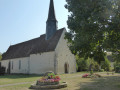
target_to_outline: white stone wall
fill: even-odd
[[[30,74],[42,74],[48,71],[54,71],[54,58],[55,52],[47,52],[39,54],[34,54],[30,55]]]
[[[17,59],[11,59],[11,73],[23,73],[23,74],[28,74],[29,73],[29,70],[28,70],[28,62],[29,62],[29,57],[25,57],[25,58],[17,58]],[[12,64],[13,64],[13,68],[12,68]],[[19,64],[21,62],[21,64]],[[19,61],[21,61],[19,62]],[[20,66],[19,65],[20,65]],[[20,68],[19,68],[20,67]]]
[[[56,53],[56,58],[57,62],[56,60],[57,67],[57,71],[56,69],[58,75],[59,74],[65,73],[65,63],[68,63],[69,67],[68,69],[69,73],[72,73],[76,72],[76,62],[75,57],[71,52],[69,49],[69,47],[67,45],[67,41],[64,39],[66,30],[64,30],[58,44],[55,51]]]
[[[7,72],[9,60],[5,60],[1,61],[1,66],[6,67],[5,73],[6,72]]]
[[[6,74],[7,72],[9,62],[9,60],[11,65],[9,66],[11,66],[10,69],[11,73],[18,73],[27,74],[29,72],[28,69],[28,65],[29,57],[25,57],[23,58],[18,58],[14,59],[6,60],[1,61],[2,65],[2,66],[6,67]],[[19,63],[19,61],[21,61],[21,66]],[[19,64],[20,65],[20,69],[19,66]]]
[[[7,72],[9,60],[11,63],[11,68],[10,66],[11,70],[11,73],[15,74],[14,73],[30,74],[42,74],[48,71],[53,71],[54,73],[54,62],[55,52],[44,52],[46,53],[37,54],[33,54],[29,56],[31,57],[19,58],[14,59],[6,60],[1,61],[1,65],[5,67],[6,67],[6,74]],[[21,65],[19,69],[19,66],[20,64],[19,64],[21,62]],[[13,67],[12,65],[13,63]]]

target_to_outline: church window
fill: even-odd
[[[21,69],[21,60],[19,60],[19,69]]]

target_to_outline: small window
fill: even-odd
[[[19,69],[21,69],[21,60],[19,60]]]

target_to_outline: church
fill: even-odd
[[[24,42],[15,45],[11,45],[8,49],[3,55],[2,62],[1,60],[1,65],[5,67],[6,68],[5,72],[9,74],[43,74],[49,71],[53,71],[56,74],[71,73],[75,73],[76,71],[76,62],[75,57],[71,52],[67,44],[67,40],[64,39],[66,31],[66,29],[65,28],[57,29],[57,23],[58,23],[55,16],[54,4],[53,0],[50,0],[50,4],[49,8],[48,17],[46,24],[46,33],[37,38]]]

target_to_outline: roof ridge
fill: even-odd
[[[34,54],[46,52],[53,51],[55,50],[56,46],[58,43],[61,36],[63,32],[64,28],[62,28],[56,31],[56,32],[51,39],[47,40],[45,40],[45,34],[42,34],[40,37],[32,39],[32,40],[27,41],[20,43],[10,46],[6,52],[6,53],[3,54],[3,56],[2,60],[12,59],[25,57],[29,57],[30,54]]]

